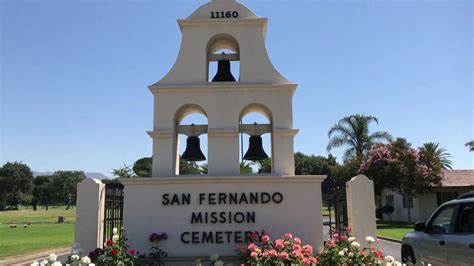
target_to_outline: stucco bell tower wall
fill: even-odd
[[[271,63],[265,45],[267,19],[258,16],[239,2],[231,0],[213,0],[200,7],[187,18],[177,20],[182,34],[181,46],[175,62],[167,74],[159,81],[149,86],[154,98],[153,130],[147,132],[153,140],[153,164],[152,177],[124,179],[120,180],[125,186],[124,211],[124,227],[131,245],[145,252],[150,248],[146,237],[152,232],[167,232],[169,239],[160,244],[168,253],[171,259],[185,258],[183,265],[189,265],[193,257],[207,257],[216,251],[222,256],[234,256],[242,233],[264,229],[275,239],[283,233],[292,232],[316,248],[322,246],[321,183],[326,176],[295,176],[293,141],[299,130],[293,128],[292,99],[297,86],[281,75]],[[239,134],[243,129],[239,123],[243,116],[251,112],[259,112],[271,122],[263,127],[271,134],[271,151],[272,171],[268,174],[241,175],[239,165]],[[186,143],[179,143],[178,133],[182,133],[181,119],[189,113],[198,113],[207,117],[206,133],[208,138],[208,174],[193,176],[179,175],[179,146]],[[234,82],[209,82],[209,62],[223,55],[215,53],[220,49],[230,49],[234,54],[228,54],[230,60],[238,60],[240,64],[239,75]],[[248,219],[244,222],[225,220],[225,222],[198,221],[197,215],[212,215],[214,213],[240,218],[244,214]],[[195,234],[212,234],[215,238],[210,242],[204,237],[199,244],[190,242]],[[236,236],[221,243],[218,235],[222,233]],[[263,197],[257,202],[246,199],[257,195]],[[216,12],[235,15],[216,18]],[[241,198],[237,203],[228,200],[235,195]],[[275,195],[275,201],[266,202],[268,195]],[[218,202],[213,201],[213,197],[218,197]],[[202,196],[209,201],[201,201]]]

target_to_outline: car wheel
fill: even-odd
[[[416,262],[413,250],[412,249],[410,246],[403,245],[402,247],[401,254],[402,263],[413,264],[417,263]]]

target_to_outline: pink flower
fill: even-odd
[[[258,236],[256,232],[252,232],[251,237],[251,239],[255,240],[259,237]]]
[[[301,251],[299,250],[294,250],[292,253],[293,257],[299,258],[301,254]]]
[[[294,243],[297,244],[301,244],[301,239],[296,237],[294,239]]]
[[[247,248],[250,250],[253,250],[257,248],[257,247],[254,243],[250,243]]]
[[[313,251],[313,249],[311,245],[307,245],[303,246],[303,251],[306,253],[312,253]]]
[[[346,227],[346,231],[349,232],[353,231],[352,230],[352,228],[350,227]]]
[[[246,253],[248,249],[247,250],[247,246],[242,246],[241,245],[240,250],[242,253]]]
[[[259,255],[255,252],[251,252],[250,256],[254,258],[258,256]]]
[[[310,259],[308,258],[303,258],[302,262],[305,264],[310,264]]]
[[[345,241],[349,238],[345,235],[341,235],[340,238],[341,241]]]
[[[279,258],[284,260],[288,259],[289,255],[287,252],[283,251],[278,254]]]
[[[264,235],[261,237],[261,241],[264,243],[268,242],[270,239],[271,238],[267,235]]]
[[[284,246],[283,241],[279,239],[277,240],[275,240],[275,247],[279,248],[283,248]]]
[[[315,257],[310,257],[310,262],[313,264],[317,262],[317,258]]]
[[[290,233],[286,233],[284,236],[285,239],[289,239],[293,238],[292,234]]]
[[[339,240],[339,236],[340,238],[339,234],[335,233],[333,236],[333,237],[335,240]]]
[[[269,253],[269,255],[273,257],[277,256],[277,251],[275,249],[271,249],[268,253]]]
[[[301,250],[301,246],[299,244],[295,244],[293,248],[295,251],[300,251]]]

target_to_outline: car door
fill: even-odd
[[[451,265],[474,265],[474,203],[469,202],[467,203],[463,203],[459,205],[456,217],[455,225],[455,229],[453,234],[447,235],[447,241],[448,263]]]
[[[422,239],[420,239],[420,257],[417,262],[429,263],[433,265],[448,265],[448,256],[446,242],[447,244],[447,237],[453,230],[455,224],[452,223],[456,205],[452,204],[444,206],[437,210],[427,223],[427,229]]]

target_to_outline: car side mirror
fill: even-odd
[[[418,222],[414,224],[414,229],[415,231],[419,231],[423,232],[427,231],[427,228],[424,222]]]

